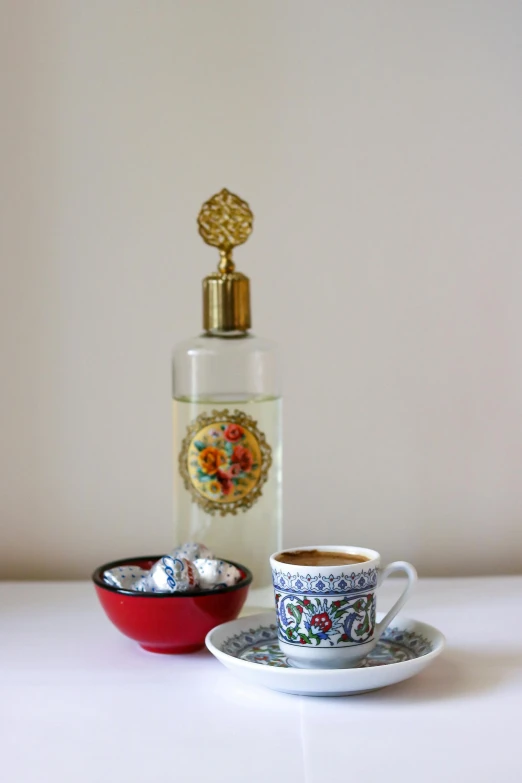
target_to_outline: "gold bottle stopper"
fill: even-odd
[[[216,272],[206,277],[203,282],[203,323],[205,330],[212,332],[245,331],[251,327],[249,278],[236,270],[232,255],[233,248],[245,242],[251,234],[253,227],[253,214],[248,204],[227,189],[223,189],[203,204],[198,217],[199,233],[207,244],[218,248],[220,253],[220,261]]]

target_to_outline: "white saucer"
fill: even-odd
[[[278,648],[275,612],[267,612],[241,618],[221,625],[210,631],[206,638],[206,645],[210,652],[236,675],[247,682],[290,694],[316,696],[346,695],[366,692],[394,684],[418,674],[438,656],[445,646],[445,637],[436,628],[416,620],[398,617],[385,632],[371,654],[361,661],[359,667],[348,669],[310,669],[294,668]]]

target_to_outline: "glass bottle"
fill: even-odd
[[[218,247],[221,257],[218,270],[203,280],[203,334],[177,345],[173,355],[174,506],[178,541],[202,541],[219,557],[241,563],[252,569],[256,588],[271,584],[269,556],[282,546],[282,406],[277,349],[274,343],[251,335],[249,279],[235,270],[232,254],[233,247],[245,242],[252,230],[253,216],[248,204],[224,189],[203,205],[198,220],[200,234],[206,243]]]

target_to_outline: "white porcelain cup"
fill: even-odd
[[[417,572],[412,564],[402,561],[393,562],[381,570],[380,553],[370,549],[348,546],[316,546],[312,547],[296,547],[276,553],[270,557],[276,606],[279,646],[294,665],[307,668],[345,668],[354,666],[374,648],[382,633],[406,602],[417,579]],[[404,572],[407,577],[407,584],[401,596],[380,622],[376,623],[376,593],[385,578],[394,572]],[[285,555],[315,551],[331,552],[365,558],[362,562],[336,565],[297,565],[284,562]]]

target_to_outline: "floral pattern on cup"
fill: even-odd
[[[275,597],[280,640],[290,644],[322,646],[351,646],[364,643],[373,637],[375,626],[375,594],[372,592],[352,598],[344,596],[339,598],[310,598],[276,592]]]
[[[283,568],[272,570],[274,588],[293,593],[311,595],[337,593],[344,595],[352,593],[358,593],[376,588],[378,581],[378,573],[376,568],[370,568],[366,571],[353,572],[336,576],[327,573],[312,576],[304,573],[293,573],[284,570],[284,564]]]

